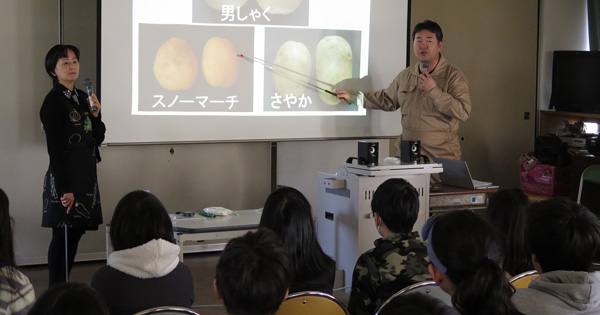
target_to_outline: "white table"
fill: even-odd
[[[235,211],[238,215],[232,215],[211,217],[207,217],[196,214],[192,217],[185,217],[180,214],[176,214],[174,219],[172,219],[173,228],[177,243],[180,247],[180,261],[183,261],[183,247],[185,242],[192,241],[221,240],[228,240],[245,234],[249,231],[253,231],[258,229],[259,224],[262,213],[262,209],[256,209],[254,210],[241,210]]]

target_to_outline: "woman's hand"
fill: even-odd
[[[61,196],[61,200],[63,207],[67,208],[66,214],[67,213],[68,215],[74,203],[74,197],[73,193],[66,193]]]
[[[101,105],[95,93],[92,93],[92,97],[93,103],[94,104],[88,104],[90,108],[90,112],[94,118],[97,118],[99,114],[101,109]],[[92,110],[92,106],[96,106],[96,111]],[[88,103],[89,103],[89,99],[88,98]]]

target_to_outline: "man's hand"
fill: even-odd
[[[348,102],[348,101],[350,97],[350,93],[348,91],[344,90],[340,90],[336,92],[337,96],[338,99],[344,101]]]
[[[423,92],[424,96],[427,96],[437,85],[435,81],[430,75],[428,71],[424,71],[424,73],[419,76],[419,89]]]

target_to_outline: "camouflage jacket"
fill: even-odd
[[[361,255],[358,259],[352,277],[352,288],[348,305],[348,309],[351,314],[375,314],[376,310],[393,294],[407,286],[422,281],[431,280],[428,270],[428,261],[426,246],[419,236],[418,231],[409,233],[399,233],[378,239],[374,243],[376,247]]]

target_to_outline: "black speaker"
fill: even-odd
[[[373,166],[378,165],[378,142],[358,141],[358,163],[362,165]]]
[[[400,148],[401,154],[401,162],[408,163],[417,164],[420,159],[420,140],[401,140],[401,144]]]

